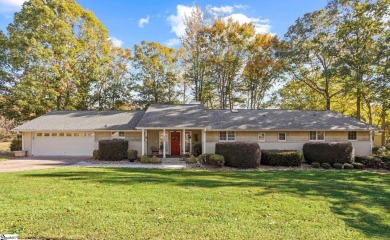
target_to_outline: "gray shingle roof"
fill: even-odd
[[[145,111],[54,111],[35,119],[15,128],[16,131],[70,131],[117,130],[132,130],[146,128],[169,128],[173,129],[194,128],[205,128],[213,130],[297,130],[324,130],[328,131],[349,130],[378,130],[378,128],[364,123],[352,118],[333,111],[278,110],[251,110],[241,109],[236,112],[229,110],[207,110],[200,104],[180,104],[176,105],[166,104],[153,104]]]
[[[359,121],[355,119],[333,111],[317,111],[295,110],[241,110],[241,109],[236,112],[232,112],[231,110],[207,110],[211,123],[211,129],[252,130],[332,130],[378,130],[377,128]]]
[[[93,130],[134,130],[145,111],[112,111],[53,111],[47,114],[32,120],[22,125],[15,128],[16,131],[38,131],[42,130],[51,131],[63,131],[86,130],[84,131]]]
[[[168,104],[154,104],[149,107],[140,121],[137,126],[137,128],[209,128],[210,123],[208,115],[204,108],[202,104],[174,104],[176,105]]]

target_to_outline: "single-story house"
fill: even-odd
[[[291,110],[276,110],[272,109],[256,110],[239,109],[229,110],[208,110],[200,103],[195,104],[153,104],[145,111],[53,111],[28,122],[14,129],[22,134],[22,141],[23,150],[27,151],[28,155],[43,156],[57,155],[78,156],[91,156],[94,149],[98,149],[98,141],[105,139],[123,138],[129,141],[129,149],[137,150],[139,155],[148,154],[158,154],[165,158],[168,154],[172,156],[193,153],[195,144],[201,144],[203,153],[215,153],[215,143],[222,142],[238,141],[257,142],[262,149],[269,149],[302,150],[303,144],[312,141],[325,141],[332,142],[351,141],[354,147],[356,155],[370,155],[372,147],[372,133],[379,129],[375,127],[333,111]]]

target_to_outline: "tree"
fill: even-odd
[[[139,105],[145,108],[153,103],[173,103],[177,102],[178,91],[177,87],[178,81],[178,69],[176,69],[175,64],[179,61],[180,53],[175,51],[173,48],[163,46],[156,42],[150,42],[142,41],[140,45],[135,44],[134,49],[134,62],[133,62],[135,70],[134,77],[138,82],[137,87]]]
[[[346,80],[345,88],[354,93],[356,100],[356,118],[361,120],[361,111],[362,101],[365,96],[375,95],[370,93],[371,85],[376,82],[373,70],[374,66],[378,64],[379,60],[378,55],[377,41],[381,33],[385,31],[383,20],[388,10],[388,0],[380,0],[373,2],[366,0],[331,0],[326,9],[336,17],[336,31],[337,43],[340,54],[338,60],[339,71]],[[366,98],[366,104],[370,106],[372,99]]]
[[[280,72],[282,65],[281,60],[276,58],[276,54],[275,53],[278,48],[279,40],[276,36],[272,36],[269,34],[257,34],[253,40],[249,43],[248,50],[248,55],[242,76],[244,90],[247,94],[247,100],[246,107],[250,109],[257,109],[265,107],[266,94],[273,86],[281,76]]]
[[[67,109],[88,109],[90,101],[89,93],[93,82],[99,81],[99,77],[96,73],[103,63],[107,61],[106,57],[109,51],[110,44],[108,40],[107,30],[90,11],[85,10],[73,0],[31,0],[24,3],[21,11],[15,14],[14,21],[7,27],[9,38],[10,59],[15,77],[8,83],[11,88],[6,97],[9,108],[9,115],[18,119],[29,119],[43,114],[52,109],[62,110]]]
[[[131,106],[133,86],[133,80],[131,74],[131,69],[132,57],[129,49],[123,49],[119,47],[111,47],[108,57],[108,64],[104,63],[98,71],[99,76],[99,80],[94,82],[93,102],[93,106],[100,110],[109,109],[130,109],[135,108]]]
[[[255,33],[254,24],[240,24],[230,18],[226,21],[218,18],[213,25],[202,29],[202,36],[206,39],[207,51],[210,54],[207,63],[210,67],[209,75],[210,79],[217,90],[219,108],[224,109],[228,108],[232,109],[236,103],[240,102],[240,88],[242,83],[238,78],[245,62],[249,40],[254,37]]]
[[[335,70],[335,64],[338,58],[335,39],[334,20],[333,16],[324,10],[321,10],[305,14],[302,18],[298,18],[295,24],[291,26],[285,35],[284,48],[279,52],[280,56],[285,62],[285,68],[288,73],[295,80],[303,83],[313,90],[311,94],[319,94],[325,103],[323,105],[326,110],[330,110],[332,99],[340,93],[340,87],[341,81],[338,77]]]
[[[206,43],[204,38],[202,37],[201,32],[207,25],[205,20],[204,15],[200,7],[196,6],[194,10],[191,13],[191,15],[185,17],[184,21],[186,28],[185,35],[181,39],[184,53],[183,60],[185,71],[184,76],[193,87],[193,91],[194,99],[203,103],[206,103],[206,87],[204,86],[208,84],[207,71],[208,73],[208,66],[206,62],[208,55]]]

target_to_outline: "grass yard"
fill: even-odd
[[[11,152],[10,151],[10,146],[11,142],[0,142],[0,161],[4,161],[9,159],[13,157],[13,153]]]
[[[0,173],[0,234],[15,232],[20,234],[19,238],[36,239],[367,239],[390,239],[390,174],[349,171],[236,171],[178,170],[78,168],[60,168],[55,169],[13,173]]]

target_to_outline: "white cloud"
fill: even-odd
[[[138,22],[138,27],[143,28],[144,26],[145,25],[149,23],[150,16],[149,15],[145,18],[141,18]]]
[[[220,13],[224,14],[222,13],[228,14],[233,13],[234,9],[234,7],[233,6],[229,6],[213,7],[209,6],[209,10],[213,13]]]
[[[179,38],[172,38],[168,40],[165,44],[166,46],[173,47],[181,44],[181,42]]]
[[[207,9],[212,14],[217,15],[221,14],[225,14],[224,20],[231,18],[235,21],[241,24],[248,23],[253,23],[255,27],[256,33],[270,33],[271,26],[269,19],[263,19],[255,17],[249,17],[242,13],[236,13],[241,9],[245,9],[249,6],[245,5],[223,6],[217,7],[209,5],[208,4]],[[177,5],[177,10],[176,14],[173,14],[168,17],[167,20],[171,26],[171,32],[175,33],[178,38],[182,37],[185,33],[185,26],[184,21],[185,17],[190,15],[195,8],[194,6]]]
[[[252,18],[245,15],[241,13],[234,13],[224,18],[226,21],[228,18],[232,18],[234,22],[235,21],[241,24],[248,23],[253,23],[255,27],[256,33],[270,33],[271,25],[269,24],[270,22],[270,20],[268,19]]]
[[[0,0],[0,13],[10,13],[18,11],[21,7],[24,2],[28,0]]]
[[[192,7],[181,5],[177,5],[177,11],[176,15],[173,14],[168,17],[167,20],[170,24],[171,26],[171,32],[173,32],[179,37],[183,36],[185,33],[185,27],[186,29],[184,22],[185,17],[191,15],[191,13],[195,8],[193,5]]]
[[[123,41],[114,37],[109,37],[109,39],[113,45],[113,46],[117,47],[121,47],[123,43]]]
[[[239,5],[234,5],[234,8],[239,9],[247,9],[250,7],[247,5],[237,4]]]

